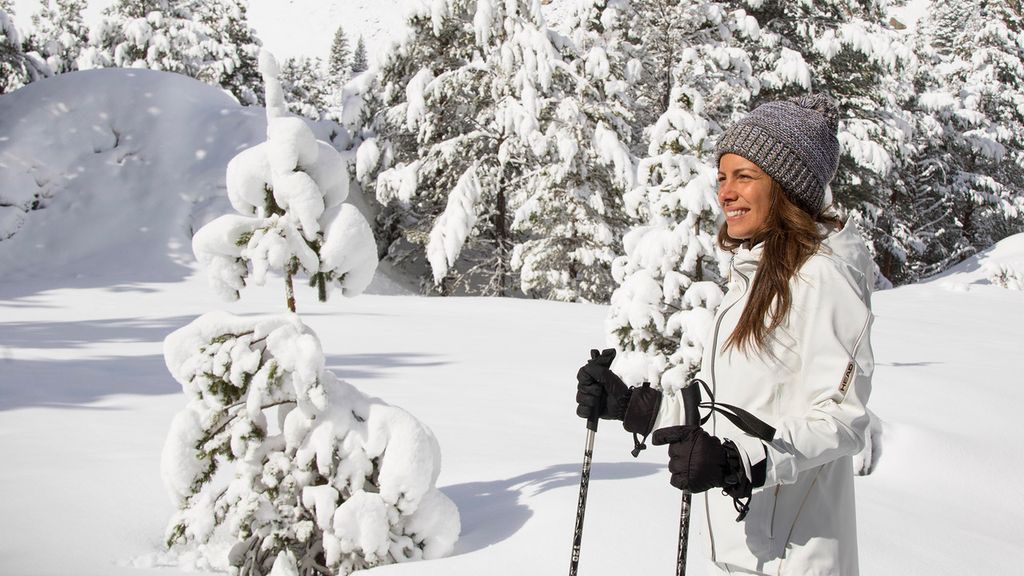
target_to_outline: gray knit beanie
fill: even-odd
[[[788,198],[809,213],[816,216],[825,208],[825,190],[837,170],[840,148],[837,138],[838,110],[829,98],[820,93],[786,100],[774,101],[760,105],[725,131],[716,146],[716,162],[726,153],[734,153],[756,164],[783,188]]]

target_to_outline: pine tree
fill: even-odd
[[[244,105],[263,105],[263,80],[258,68],[258,56],[261,44],[254,29],[248,24],[247,3],[243,0],[206,0],[195,3],[194,16],[209,30],[210,56],[204,59],[196,78],[212,85],[218,85],[229,91]]]
[[[286,95],[289,111],[314,120],[319,120],[323,118],[328,106],[329,90],[325,85],[325,80],[322,73],[322,61],[318,58],[301,57],[287,58],[281,68],[281,83]]]
[[[1021,164],[1022,139],[1019,134],[1024,119],[1014,103],[1024,99],[1020,74],[1022,70],[1020,18],[1001,3],[966,2],[936,5],[919,28],[921,32],[917,49],[921,63],[914,84],[912,107],[915,113],[916,150],[912,158],[917,174],[912,230],[918,242],[916,253],[911,254],[908,276],[912,279],[936,273],[1000,239],[1023,229],[1021,218],[1024,211]],[[984,16],[959,20],[965,12]]]
[[[328,65],[328,71],[332,86],[339,87],[344,85],[351,73],[352,57],[347,37],[344,33],[343,28],[339,26],[333,39]]]
[[[739,12],[728,18],[719,2],[652,2],[644,0],[634,4],[629,30],[642,42],[649,42],[672,58],[652,61],[672,64],[672,70],[658,74],[670,80],[667,107],[647,130],[648,148],[638,167],[638,186],[626,193],[625,207],[634,224],[623,240],[624,253],[614,261],[613,274],[618,285],[611,299],[608,321],[609,338],[621,352],[616,367],[630,381],[648,380],[668,392],[686,384],[698,369],[710,323],[723,295],[725,256],[715,247],[719,214],[714,143],[723,128],[749,109],[750,101],[759,88],[746,48],[759,38],[759,26]],[[664,22],[671,22],[672,41],[686,49],[672,51],[659,35]],[[652,101],[651,78],[638,85],[645,101]]]
[[[352,56],[352,60],[350,68],[352,76],[358,74],[368,69],[368,60],[364,41],[362,36],[360,36]]]
[[[568,40],[562,48],[562,57],[570,65],[563,73],[555,75],[554,93],[560,95],[540,119],[545,135],[553,140],[547,160],[541,162],[538,174],[531,179],[526,199],[516,212],[514,228],[523,236],[513,252],[512,267],[520,272],[520,289],[528,295],[567,301],[607,302],[614,286],[611,273],[611,261],[621,250],[621,239],[625,222],[622,196],[636,184],[635,161],[630,152],[633,114],[630,86],[627,80],[629,53],[624,50],[621,23],[623,16],[621,3],[596,0],[579,4]]]
[[[49,76],[52,72],[47,64],[37,52],[31,50],[25,51],[24,40],[15,25],[12,14],[0,6],[0,94],[7,93],[39,79]]]
[[[200,45],[207,38],[206,30],[194,21],[188,3],[170,0],[119,0],[105,11],[103,20],[98,24],[89,49],[83,52],[79,65],[80,69],[115,66],[145,68],[179,73],[195,77],[198,72],[198,63],[189,51],[192,47]]]
[[[166,337],[166,363],[188,398],[187,407],[174,418],[161,461],[165,483],[179,508],[168,528],[167,546],[192,547],[209,565],[243,576],[287,575],[338,576],[382,564],[443,556],[451,552],[460,529],[457,507],[434,486],[440,463],[439,447],[431,432],[405,411],[368,397],[327,370],[320,340],[297,316],[292,279],[298,273],[309,275],[324,300],[329,287],[338,287],[346,297],[360,294],[369,284],[377,264],[373,235],[358,209],[346,203],[348,173],[339,154],[328,143],[317,141],[304,121],[287,114],[275,61],[267,54],[260,61],[267,88],[267,141],[242,152],[228,165],[228,195],[238,214],[221,216],[199,230],[192,242],[198,259],[207,267],[213,287],[232,300],[247,281],[261,283],[269,270],[284,273],[289,314],[257,317],[210,312]],[[221,547],[207,544],[226,540],[236,542],[225,559]]]
[[[40,11],[32,15],[33,29],[28,42],[37,49],[56,73],[61,73],[75,69],[77,54],[88,40],[88,30],[81,19],[81,11],[87,3],[83,0],[47,0],[42,3]],[[73,51],[69,57],[69,51]]]
[[[987,173],[988,179],[980,178],[972,182],[972,197],[977,209],[963,216],[965,233],[976,250],[985,249],[1006,236],[1024,230],[1024,21],[1017,3],[980,0],[981,25],[970,59],[972,66],[963,83],[966,92],[965,101],[988,118],[990,125],[985,136],[992,137],[1004,148],[1002,154],[988,155],[990,151],[976,143],[973,147],[978,154],[986,156],[986,163],[995,169]],[[968,132],[964,138],[972,139],[975,132]]]
[[[693,24],[688,21],[694,13],[700,14],[701,10],[690,11],[688,3],[680,0],[630,0],[624,4],[629,24],[624,25],[625,41],[632,45],[634,57],[633,68],[636,86],[635,129],[634,139],[638,155],[646,152],[644,130],[650,128],[669,107],[672,88],[675,82],[673,77],[682,48],[686,46],[687,39],[684,31],[693,28]]]
[[[382,236],[388,244],[388,258],[414,268],[420,265],[426,285],[442,293],[461,291],[477,294],[512,295],[517,288],[510,258],[520,238],[512,223],[529,192],[550,144],[539,124],[554,102],[551,91],[561,69],[555,64],[559,57],[546,29],[537,3],[457,0],[438,0],[431,8],[411,17],[412,39],[387,59],[380,72],[381,101],[373,107],[372,131],[378,136],[363,143],[357,154],[357,175],[383,205]]]
[[[32,16],[35,29],[31,38],[31,42],[46,60],[50,68],[57,74],[77,70],[77,60],[81,51],[88,44],[88,28],[83,21],[82,12],[87,6],[87,0],[50,0],[45,2],[40,12]]]
[[[88,48],[82,51],[79,61],[79,69],[110,67],[134,67],[180,73],[229,90],[244,104],[258,103],[261,91],[255,62],[259,43],[247,22],[245,5],[239,0],[218,0],[211,2],[195,0],[119,0],[105,11],[104,17],[95,30]]]

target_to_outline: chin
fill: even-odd
[[[727,227],[727,232],[730,237],[737,240],[749,240],[753,235],[753,233],[745,228],[741,229],[736,229],[732,227]]]

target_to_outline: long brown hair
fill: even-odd
[[[818,222],[839,229],[843,228],[841,220],[831,212],[814,217],[789,200],[780,185],[772,181],[770,203],[765,226],[750,239],[736,239],[729,236],[725,224],[719,229],[718,242],[722,249],[733,252],[746,242],[751,246],[764,243],[763,252],[750,291],[749,297],[735,329],[726,341],[725,348],[733,346],[745,351],[753,347],[763,350],[771,333],[783,323],[792,306],[792,296],[789,283],[803,264],[818,250],[827,233],[819,230]]]

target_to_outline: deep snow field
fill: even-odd
[[[160,72],[110,70],[64,75],[0,97],[0,205],[0,227],[14,234],[0,243],[0,576],[177,574],[189,572],[162,552],[163,533],[173,507],[160,481],[160,451],[172,417],[186,400],[164,365],[161,342],[168,333],[212,309],[241,313],[283,312],[284,295],[279,278],[246,290],[236,304],[217,300],[187,248],[191,229],[228,208],[223,192],[223,165],[238,150],[262,140],[262,111],[240,108],[217,90]],[[445,461],[437,485],[460,507],[463,533],[453,556],[440,560],[382,567],[366,572],[375,575],[505,575],[565,573],[569,559],[585,430],[574,413],[575,373],[591,347],[603,347],[605,306],[508,299],[426,298],[412,294],[382,269],[367,295],[317,304],[309,288],[299,287],[299,314],[318,333],[332,371],[368,393],[405,408],[433,429]],[[876,293],[873,341],[877,365],[871,407],[885,421],[882,458],[874,474],[857,479],[861,573],[868,575],[1018,575],[1024,547],[1024,497],[1018,487],[1024,467],[1019,414],[1024,395],[1019,364],[1024,333],[1024,292],[993,286],[981,268],[985,262],[1002,262],[1024,271],[1024,236],[1016,236],[928,283]],[[603,423],[597,438],[580,573],[595,576],[673,573],[680,493],[669,486],[664,448],[650,448],[634,461],[629,455],[632,440],[612,423]],[[697,506],[690,555],[697,559],[706,546]],[[25,211],[37,198],[45,208]],[[690,575],[704,573],[694,560]]]
[[[159,563],[164,526],[173,511],[158,474],[160,452],[172,415],[184,405],[184,397],[164,366],[160,348],[164,335],[206,311],[220,307],[236,313],[281,311],[284,299],[279,285],[247,291],[241,302],[227,305],[215,299],[200,274],[166,282],[115,282],[103,287],[46,289],[2,282],[0,290],[0,572],[6,576],[176,574],[181,570],[139,570]],[[585,429],[574,413],[574,372],[592,346],[601,346],[604,307],[537,301],[372,294],[311,305],[311,293],[300,293],[300,313],[322,340],[329,368],[364,391],[406,408],[433,429],[442,447],[444,466],[437,485],[460,506],[463,533],[452,558],[377,568],[370,574],[453,575],[561,573],[568,565]],[[944,288],[943,282],[973,282],[967,275],[956,275],[940,281],[875,294],[874,347],[878,363],[871,405],[885,422],[884,453],[874,474],[857,479],[862,574],[1016,575],[1024,548],[1024,499],[1016,486],[1024,469],[1017,415],[1024,396],[1018,364],[1024,333],[1024,294],[979,283],[966,284],[966,291]],[[663,449],[651,448],[633,461],[629,436],[606,421],[598,431],[580,571],[581,575],[671,574],[674,564],[679,495],[668,483]],[[1016,237],[998,250],[1020,261],[1024,254],[1024,238]],[[691,540],[694,557],[706,544],[698,515]]]

